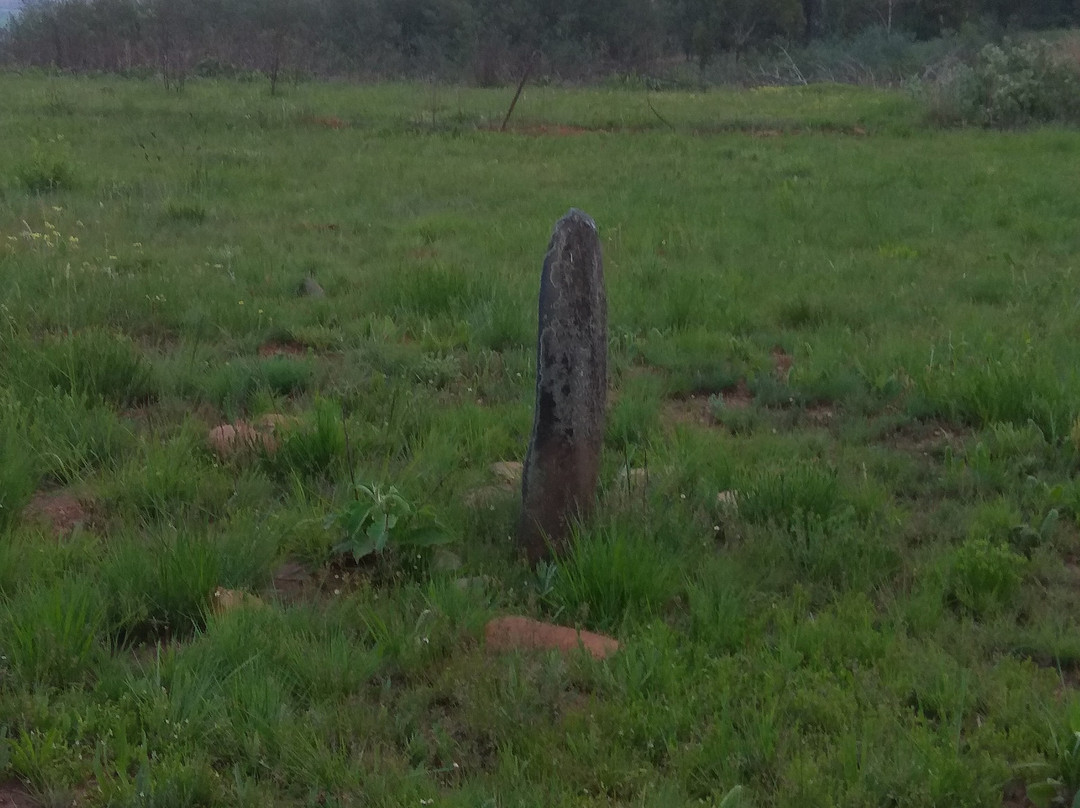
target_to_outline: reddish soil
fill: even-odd
[[[807,419],[813,424],[819,426],[825,426],[832,422],[836,414],[835,408],[832,405],[824,403],[809,405],[805,411]]]
[[[1026,788],[1023,782],[1011,781],[1004,786],[1002,798],[1002,804],[1003,808],[1028,808],[1034,805],[1026,796]]]
[[[313,575],[300,564],[293,562],[287,562],[275,571],[272,583],[273,594],[283,601],[290,603],[300,601],[306,589],[313,581]]]
[[[258,356],[265,358],[280,356],[306,356],[309,348],[301,343],[289,340],[291,341],[271,341],[263,344],[258,350]]]
[[[548,136],[563,137],[578,136],[592,133],[605,132],[610,132],[611,130],[600,128],[589,128],[577,126],[554,124],[532,124],[516,126],[511,125],[503,133],[532,136]],[[502,131],[496,127],[492,127],[492,131]]]
[[[46,525],[54,535],[61,538],[69,536],[77,526],[89,520],[89,513],[80,501],[70,492],[61,490],[50,492],[37,492],[25,508],[23,515],[27,521]]]
[[[589,632],[542,622],[523,617],[502,617],[491,620],[485,627],[486,648],[491,652],[501,652],[519,650],[556,650],[567,657],[582,647],[596,659],[602,659],[617,652],[620,647],[618,641],[613,638]]]
[[[438,255],[438,251],[433,248],[428,247],[424,248],[415,248],[407,251],[407,256],[414,259],[420,260],[433,258]]]
[[[947,447],[960,448],[968,432],[964,428],[944,421],[935,421],[919,422],[919,421],[903,424],[882,438],[882,442],[901,450],[926,456],[936,456],[943,453]]]
[[[301,119],[303,123],[325,128],[336,130],[346,128],[350,125],[345,121],[337,117],[331,116],[308,116]]]
[[[662,418],[665,423],[701,426],[708,426],[715,425],[715,420],[711,414],[708,402],[708,396],[689,395],[685,397],[668,399],[662,406]]]
[[[725,407],[733,409],[745,409],[751,406],[753,402],[753,396],[744,380],[740,380],[735,386],[724,391],[721,394]]]
[[[253,424],[241,420],[231,424],[223,424],[213,428],[208,433],[208,442],[213,451],[222,459],[236,456],[260,449],[268,453],[276,452],[280,442],[277,433],[296,422],[295,418],[279,414],[266,414]]]
[[[774,372],[778,379],[785,381],[788,379],[793,363],[793,358],[780,347],[776,345],[771,352],[774,364]]]
[[[665,402],[662,409],[663,418],[666,423],[687,424],[702,426],[714,426],[718,423],[711,410],[710,400],[715,394],[705,391],[700,391],[674,396]],[[744,380],[740,380],[736,385],[722,391],[719,395],[726,407],[733,410],[742,410],[750,407],[753,403],[753,396]]]
[[[0,784],[0,808],[37,808],[38,802],[30,797],[27,791],[17,781],[9,781]]]

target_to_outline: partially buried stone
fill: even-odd
[[[607,347],[607,309],[600,242],[594,221],[583,212],[573,209],[556,224],[543,265],[539,297],[536,396],[533,428],[522,475],[522,510],[518,527],[518,540],[533,563],[553,552],[558,554],[565,550],[573,523],[588,514],[594,505],[605,422]]]
[[[321,298],[325,297],[325,291],[317,281],[310,277],[306,277],[300,284],[297,290],[297,295],[303,297],[308,297]]]

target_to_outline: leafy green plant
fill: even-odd
[[[569,553],[558,562],[558,572],[553,574],[546,570],[541,583],[548,592],[543,598],[556,615],[566,614],[563,620],[581,621],[601,631],[615,629],[626,616],[642,619],[659,613],[676,594],[679,576],[677,568],[667,559],[660,543],[643,531],[626,530],[617,525],[604,525],[582,530],[575,535]]]
[[[0,395],[0,533],[16,523],[23,507],[29,500],[38,481],[37,465],[22,434],[26,430],[25,415],[13,398]]]
[[[1047,764],[1051,772],[1046,778],[1028,784],[1026,794],[1030,802],[1039,808],[1050,808],[1054,806],[1070,806],[1080,808],[1080,704],[1074,701],[1066,712],[1065,726],[1060,729],[1051,726],[1051,753]]]
[[[793,530],[797,524],[805,523],[810,517],[825,519],[837,512],[841,503],[838,476],[834,469],[808,463],[795,463],[783,468],[758,470],[751,473],[745,483],[739,486],[739,516],[748,522],[762,524],[774,522]]]
[[[36,590],[0,609],[0,631],[6,660],[0,658],[0,670],[7,666],[14,675],[15,680],[30,684],[60,687],[69,685],[89,672],[98,650],[97,635],[103,623],[103,612],[98,594],[88,583],[67,578],[50,587]]]
[[[951,72],[932,90],[930,100],[932,116],[942,122],[976,123],[985,126],[1006,128],[1038,122],[1080,120],[1080,70],[1075,63],[1056,54],[1046,41],[1006,42],[1001,45],[987,44],[972,65],[964,65]]]
[[[345,536],[334,548],[334,554],[351,555],[355,563],[373,555],[381,555],[389,549],[400,548],[418,548],[450,543],[451,537],[437,520],[430,506],[418,507],[409,502],[394,486],[384,488],[377,483],[355,485],[355,497],[340,513],[329,516],[326,523],[327,528],[340,530]]]
[[[157,380],[151,363],[128,337],[99,328],[92,328],[72,334],[69,338],[47,346],[45,355],[50,383],[64,392],[102,400],[122,406],[130,406],[145,403],[156,398],[158,390]]]
[[[1014,552],[1004,543],[991,543],[988,539],[980,538],[968,541],[955,551],[949,570],[949,591],[955,602],[978,617],[986,616],[1007,603],[1019,588],[1024,561],[1023,557]]]
[[[18,178],[26,190],[31,193],[43,193],[58,190],[70,189],[76,186],[76,171],[70,156],[70,150],[62,134],[43,143],[39,141],[34,142],[30,161],[19,170]]]

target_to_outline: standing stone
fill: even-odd
[[[543,266],[539,298],[536,397],[533,429],[522,475],[522,511],[518,528],[518,539],[532,563],[548,556],[549,549],[558,555],[565,549],[573,522],[589,513],[594,504],[605,425],[607,346],[607,309],[600,244],[595,223],[584,213],[573,208],[555,226]]]

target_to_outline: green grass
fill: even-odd
[[[908,94],[831,86],[680,94],[608,89],[527,88],[508,133],[493,132],[509,100],[506,92],[438,87],[407,85],[293,85],[271,99],[262,85],[190,81],[180,95],[137,80],[3,74],[0,181],[0,783],[15,779],[42,804],[201,806],[271,805],[998,806],[1022,793],[1069,802],[1078,786],[1080,625],[1075,275],[1080,207],[1068,166],[1080,134],[1057,128],[1008,133],[933,129]],[[572,205],[588,211],[600,226],[609,299],[611,394],[597,511],[562,562],[528,570],[513,549],[517,491],[492,479],[491,463],[522,458],[532,419],[537,278],[552,223]],[[392,552],[355,566],[332,553],[341,536],[323,525],[346,508],[356,484],[376,483],[431,511],[455,540],[447,549]],[[493,615],[519,613],[615,634],[624,649],[608,661],[484,652],[483,625]],[[205,440],[211,426],[283,414],[275,446],[219,458]],[[25,506],[71,492],[92,511],[79,530],[57,537]],[[302,563],[299,584],[275,597],[277,570]],[[247,607],[221,611],[217,587],[248,594]],[[316,278],[325,297],[297,294],[304,278]]]

